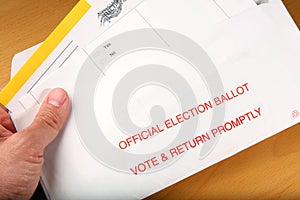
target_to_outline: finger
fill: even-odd
[[[7,137],[12,135],[14,134],[7,129],[1,125],[0,126],[0,138],[3,137]]]
[[[43,154],[44,149],[48,144],[52,142],[59,132],[63,126],[67,118],[69,111],[70,103],[69,98],[66,92],[62,89],[57,88],[51,91],[46,98],[41,107],[33,123],[27,128],[23,131],[16,134],[22,138],[22,143],[24,143],[23,148],[29,148],[36,154]]]
[[[10,132],[15,133],[16,131],[15,127],[8,112],[8,109],[4,107],[4,106],[0,104],[0,125],[1,125],[5,128],[9,130]]]

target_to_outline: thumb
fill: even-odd
[[[32,124],[27,128],[18,134],[22,138],[21,140],[23,144],[23,148],[27,148],[27,150],[31,150],[31,154],[33,154],[36,156],[42,155],[45,147],[53,141],[63,126],[67,118],[69,113],[70,101],[67,93],[62,89],[57,88],[51,91],[45,99],[41,106],[41,107]]]

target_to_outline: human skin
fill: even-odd
[[[2,106],[0,108],[0,199],[30,199],[34,192],[38,184],[44,159],[44,149],[53,141],[60,131],[67,119],[70,107],[70,101],[68,95],[64,90],[58,88],[51,91],[45,99],[41,106],[41,107],[32,124],[28,127],[20,132],[16,132],[15,128],[6,108]]]

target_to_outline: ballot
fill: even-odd
[[[280,1],[274,0],[267,3],[259,3],[251,0],[235,1],[192,0],[188,2],[181,0],[173,1],[169,0],[111,1],[104,5],[96,1],[85,1],[81,0],[47,40],[33,49],[38,49],[32,54],[30,50],[14,61],[16,64],[25,63],[7,87],[0,95],[0,101],[10,109],[12,118],[18,130],[22,130],[30,124],[48,92],[53,88],[60,87],[67,91],[72,101],[72,110],[65,128],[52,144],[46,149],[44,165],[42,171],[42,183],[49,199],[139,199],[144,198],[235,154],[299,122],[300,100],[300,70],[298,62],[300,51],[300,34]],[[26,67],[33,62],[38,64],[33,71],[29,72]],[[26,77],[20,87],[19,80]]]

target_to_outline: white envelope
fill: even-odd
[[[300,41],[298,33],[289,29],[285,30],[268,15],[265,10],[279,9],[275,6],[255,7],[244,11],[230,18],[208,12],[205,6],[207,2],[191,1],[189,5],[181,1],[163,1],[153,0],[143,2],[121,19],[89,45],[82,49],[77,49],[61,68],[42,80],[26,95],[20,101],[26,111],[21,113],[11,113],[16,125],[20,130],[29,124],[47,92],[52,88],[62,87],[68,91],[72,99],[72,113],[64,131],[46,151],[42,179],[47,192],[52,199],[93,198],[114,199],[143,198],[232,155],[299,122],[299,117],[293,114],[300,109],[300,94],[295,92],[300,87],[300,70],[298,63]],[[181,10],[201,10],[209,17],[202,18],[193,12],[177,15]],[[206,24],[207,18],[217,23]],[[172,8],[165,12],[172,2]],[[286,13],[277,13],[284,17]],[[155,8],[155,16],[151,11]]]

